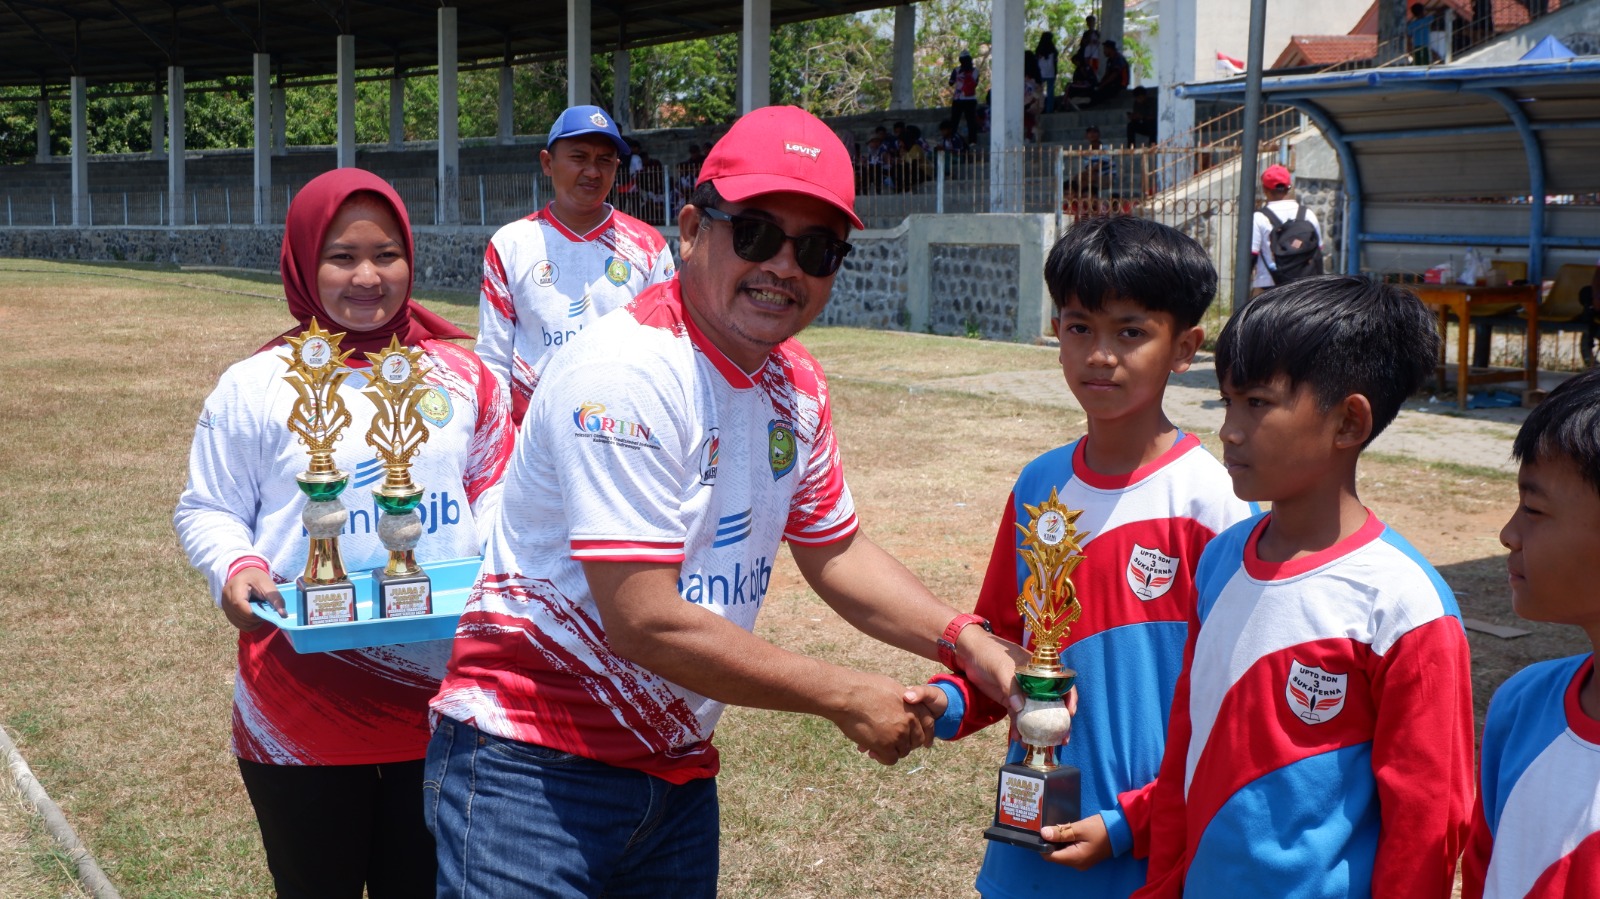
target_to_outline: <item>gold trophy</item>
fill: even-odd
[[[425,492],[410,479],[411,460],[429,436],[428,426],[417,407],[427,389],[423,384],[422,350],[402,346],[396,335],[383,352],[366,354],[372,368],[368,387],[362,391],[377,407],[365,439],[377,452],[385,470],[385,480],[373,494],[380,511],[379,536],[389,553],[386,567],[373,570],[375,617],[390,618],[426,615],[432,612],[431,579],[415,562],[414,550],[424,530],[417,508]]]
[[[332,458],[333,447],[352,418],[337,390],[351,372],[344,364],[351,351],[340,354],[340,342],[345,334],[325,332],[314,319],[309,329],[296,337],[289,337],[289,373],[284,376],[298,394],[286,425],[307,448],[311,458],[308,470],[296,476],[299,487],[308,499],[301,518],[311,542],[304,572],[297,580],[300,625],[317,625],[355,621],[356,617],[355,587],[346,576],[337,541],[350,515],[339,497],[349,482],[349,475],[336,467]]]
[[[1018,550],[1030,572],[1016,603],[1033,639],[1031,663],[1015,672],[1018,683],[1026,697],[1024,709],[1016,715],[1016,728],[1026,751],[1023,761],[1004,765],[1000,770],[994,824],[985,830],[984,837],[1035,850],[1055,848],[1040,837],[1042,826],[1071,823],[1080,817],[1081,775],[1076,767],[1058,765],[1057,751],[1070,734],[1071,718],[1065,699],[1074,684],[1077,673],[1060,665],[1060,644],[1082,613],[1070,575],[1083,558],[1080,542],[1089,535],[1078,532],[1074,524],[1082,512],[1066,509],[1053,487],[1049,500],[1036,507],[1024,505],[1031,518],[1027,526],[1015,525],[1023,534],[1023,548]]]

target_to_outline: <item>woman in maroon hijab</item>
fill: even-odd
[[[294,477],[306,469],[309,455],[286,425],[297,393],[287,380],[285,340],[316,323],[326,331],[342,332],[353,374],[338,388],[352,419],[334,449],[334,463],[353,477],[341,499],[350,513],[339,543],[348,571],[382,567],[388,555],[377,534],[378,510],[366,487],[377,487],[383,471],[363,438],[377,407],[359,391],[367,384],[366,352],[378,352],[397,334],[403,345],[422,349],[428,391],[417,405],[429,425],[429,438],[413,461],[412,477],[427,493],[420,507],[423,535],[415,551],[419,563],[479,555],[490,520],[498,513],[499,483],[512,444],[509,417],[492,375],[473,352],[447,341],[468,336],[410,298],[415,249],[404,204],[382,179],[358,169],[339,169],[307,183],[288,211],[280,268],[293,326],[223,374],[200,415],[191,451],[188,483],[179,501],[174,524],[192,564],[207,576],[214,599],[239,636],[232,747],[258,819],[268,863],[279,897],[359,898],[434,896],[434,848],[423,819],[422,765],[429,734],[425,710],[448,660],[448,640],[301,655],[251,608],[251,596],[277,598],[277,585],[291,581],[304,569],[308,548],[300,516],[305,501]]]

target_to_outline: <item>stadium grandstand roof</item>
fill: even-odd
[[[446,4],[457,8],[458,56],[464,67],[474,61],[524,62],[565,57],[567,38],[567,0],[459,0],[450,4],[420,0],[0,0],[0,85],[62,84],[72,75],[84,75],[92,83],[148,81],[164,77],[168,66],[182,65],[189,81],[250,74],[253,53],[270,52],[276,72],[291,78],[325,76],[335,72],[337,35],[354,34],[358,68],[430,69],[437,63],[437,10]],[[591,3],[591,51],[603,54],[624,46],[647,46],[740,31],[743,3],[724,0],[617,1]],[[891,0],[770,0],[773,26],[896,5]]]

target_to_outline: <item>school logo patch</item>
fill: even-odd
[[[603,128],[607,127],[608,122],[605,116],[598,112],[596,112],[590,115],[590,121],[597,127]]]
[[[769,462],[775,482],[794,469],[797,455],[797,446],[792,424],[784,420],[775,420],[769,421]]]
[[[453,416],[453,405],[448,393],[441,387],[433,386],[422,394],[417,402],[417,410],[424,418],[435,426],[442,427],[448,423]]]
[[[546,287],[553,285],[559,276],[558,267],[552,262],[548,260],[542,260],[534,265],[532,272],[535,283],[539,286]]]
[[[1292,659],[1285,690],[1285,695],[1292,712],[1303,721],[1313,725],[1327,722],[1337,716],[1344,707],[1347,692],[1348,674],[1333,674],[1319,667],[1307,665]]]
[[[620,286],[627,282],[631,274],[631,264],[626,260],[613,256],[607,258],[605,268],[605,277],[614,284]]]
[[[700,482],[705,485],[713,485],[716,479],[720,452],[720,442],[719,429],[711,427],[705,440],[702,444],[700,454]]]
[[[1173,585],[1179,558],[1165,555],[1159,549],[1147,548],[1135,543],[1131,552],[1126,571],[1127,580],[1131,589],[1143,601],[1150,601],[1167,593]]]

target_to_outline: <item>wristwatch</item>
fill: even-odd
[[[968,613],[959,615],[952,619],[936,642],[941,663],[952,670],[958,672],[962,670],[955,651],[958,638],[962,631],[969,625],[976,624],[986,631],[992,633],[992,625],[988,620],[975,614]]]

